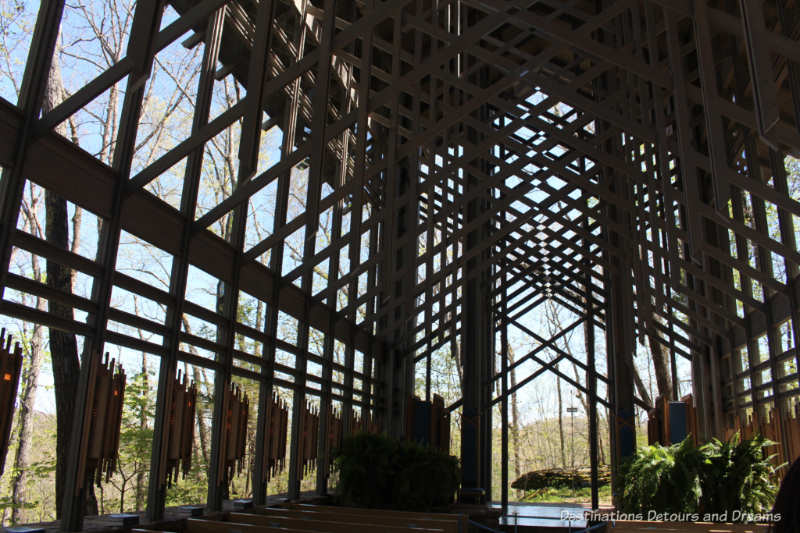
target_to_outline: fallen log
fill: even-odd
[[[591,486],[591,470],[587,467],[581,467],[573,469],[543,469],[529,472],[521,476],[511,484],[512,488],[523,490],[536,490],[546,488],[571,487],[580,488]],[[610,484],[610,468],[606,465],[601,465],[598,469],[598,485]]]

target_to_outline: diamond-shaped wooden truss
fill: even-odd
[[[583,383],[564,377],[627,424],[636,405],[630,369],[634,341],[649,336],[675,356],[691,360],[702,435],[719,435],[738,417],[791,408],[799,392],[797,343],[800,327],[797,242],[798,176],[786,172],[786,158],[800,149],[800,20],[794,0],[685,1],[675,0],[562,1],[558,0],[167,0],[178,16],[162,26],[162,2],[141,0],[137,3],[127,56],[48,112],[39,113],[63,5],[43,2],[19,106],[0,101],[4,203],[0,244],[4,252],[3,286],[50,299],[90,313],[87,323],[72,321],[4,298],[2,313],[79,333],[95,351],[106,341],[161,356],[163,370],[182,360],[216,369],[220,391],[235,374],[261,382],[258,425],[264,426],[273,385],[293,391],[293,447],[306,396],[320,397],[320,435],[325,435],[331,400],[341,402],[343,428],[357,419],[376,420],[397,433],[416,365],[427,367],[426,396],[430,397],[430,361],[446,347],[464,368],[464,399],[450,406],[475,416],[508,397],[505,366],[494,368],[494,336],[510,326],[526,329],[519,317],[551,298],[587,323],[606,329],[610,373],[601,376],[587,361]],[[142,91],[156,55],[188,32],[187,46],[203,46],[192,129],[184,141],[143,166],[133,165]],[[96,261],[83,258],[14,228],[26,178],[106,220]],[[55,128],[112,85],[126,78],[127,89],[113,161],[106,165],[61,137]],[[211,207],[197,210],[204,147],[213,137],[240,124],[236,185]],[[7,271],[13,247],[48,257],[94,278],[92,298],[63,294]],[[158,247],[174,259],[168,291],[114,270],[122,230]],[[220,281],[223,296],[213,311],[185,298],[190,266]],[[161,323],[111,306],[114,287],[141,294],[169,310]],[[152,183],[185,158],[180,210],[153,192]],[[213,117],[208,115],[215,81],[229,77],[242,88],[243,99]],[[268,305],[265,323],[255,328],[237,315],[243,293]],[[180,328],[187,313],[216,328],[216,340],[203,339]],[[157,333],[164,341],[156,344],[106,327],[110,321]],[[278,155],[264,165],[261,140],[276,128],[282,133]],[[267,454],[259,436],[253,486],[264,488]],[[259,353],[245,353],[235,342],[239,334],[261,343]],[[284,315],[296,321],[296,335],[289,340],[277,327]],[[151,515],[160,516],[164,495],[151,494]],[[256,237],[253,220],[266,216],[269,231]],[[320,354],[308,347],[314,331],[325,339]],[[294,366],[275,361],[276,350],[294,354]],[[76,503],[66,506],[66,524],[76,525]],[[609,386],[607,399],[596,395],[598,378]],[[491,430],[484,417],[480,441]],[[299,473],[295,451],[289,471]],[[295,473],[289,491],[300,490]],[[489,388],[501,380],[499,397]],[[265,216],[261,198],[272,201]]]

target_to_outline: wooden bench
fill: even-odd
[[[466,533],[468,529],[468,517],[462,514],[444,513],[424,513],[420,512],[374,509],[306,504],[295,504],[289,503],[276,507],[256,509],[256,512],[263,514],[275,513],[280,509],[287,509],[308,514],[316,513],[320,516],[329,517],[335,520],[364,521],[382,526],[393,525],[401,525],[405,527],[415,527],[441,529],[446,533]]]
[[[414,516],[383,515],[383,511],[375,510],[369,513],[352,513],[345,511],[331,511],[288,509],[269,507],[259,509],[255,512],[265,515],[279,515],[286,512],[297,513],[308,518],[319,517],[318,520],[331,520],[343,522],[369,523],[385,530],[390,527],[397,526],[405,530],[409,528],[432,529],[439,530],[443,533],[458,533],[466,531],[466,529],[460,529],[459,521],[447,518],[437,518],[436,515]]]
[[[260,508],[255,511],[260,515],[274,516],[289,513],[309,519],[328,520],[355,523],[368,523],[388,532],[391,527],[396,526],[405,531],[409,528],[429,529],[441,531],[445,533],[456,533],[465,532],[467,529],[460,529],[460,523],[456,520],[444,518],[413,516],[404,516],[384,515],[381,511],[377,510],[370,513],[357,513],[326,511],[283,509],[279,508]]]
[[[369,516],[337,515],[277,509],[267,514],[230,513],[229,517],[230,523],[237,523],[275,527],[276,526],[317,531],[324,530],[333,533],[365,533],[379,530],[385,533],[406,533],[410,531],[421,533],[445,533],[444,528],[418,523],[411,523],[403,524],[396,522],[386,524],[377,522]]]
[[[209,520],[198,518],[190,518],[186,520],[186,527],[183,533],[308,533],[313,530],[316,533],[336,533],[327,529],[297,529],[289,528],[283,525],[267,526],[244,524],[226,521]]]
[[[422,513],[326,506],[302,505],[294,509],[292,505],[284,507],[272,507],[258,508],[251,512],[234,512],[220,513],[210,517],[185,519],[185,526],[181,528],[181,533],[369,533],[376,531],[383,533],[467,533],[467,516],[455,514]],[[131,533],[172,533],[165,531],[158,531],[143,529],[135,529]]]

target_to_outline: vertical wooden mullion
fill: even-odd
[[[399,214],[403,201],[399,196],[399,188],[400,174],[398,154],[399,102],[401,94],[395,93],[390,112],[391,124],[387,133],[387,151],[388,165],[384,189],[385,212],[383,238],[382,285],[385,294],[381,303],[385,316],[384,335],[393,343],[384,361],[383,376],[385,383],[384,395],[385,405],[384,426],[389,435],[396,436],[397,425],[394,406],[396,401],[402,404],[403,399],[395,396],[396,371],[402,347],[394,344],[405,342],[403,327],[405,317],[401,313],[398,320],[397,313],[402,308],[409,295],[400,281],[396,256],[401,251],[398,234]],[[394,88],[400,80],[400,54],[402,43],[401,12],[397,11],[392,21],[393,27],[391,74]],[[394,294],[397,287],[401,288],[400,294]],[[404,269],[409,267],[404,263]]]
[[[727,151],[725,145],[725,133],[722,121],[714,105],[715,99],[719,97],[717,87],[714,64],[714,50],[708,13],[708,0],[700,0],[695,3],[694,20],[695,43],[698,59],[698,70],[700,78],[711,174],[711,178],[715,199],[715,209],[725,217],[729,196]]]
[[[264,369],[268,372],[267,381],[262,381],[259,394],[259,419],[257,427],[265,427],[268,404],[271,400],[272,382],[274,378],[274,366],[276,357],[278,328],[282,282],[281,273],[284,253],[284,245],[279,243],[270,250],[269,268],[275,275],[272,291],[271,305],[267,309],[264,328],[268,341],[263,347]],[[282,159],[290,155],[295,146],[298,116],[301,104],[301,76],[291,84],[289,101],[284,111],[282,127],[283,137],[281,152]],[[287,218],[289,193],[292,168],[277,177],[276,206],[274,221],[274,230],[284,226]],[[254,483],[254,503],[260,505],[266,502],[267,488],[265,464],[267,460],[264,456],[266,447],[263,438],[256,441],[256,452],[262,463],[259,484]],[[305,39],[308,29],[305,23],[305,10],[306,4],[304,0],[296,29],[295,46],[297,53],[296,61],[300,61],[304,53]],[[294,375],[295,384],[298,378]]]
[[[317,86],[313,96],[312,105],[313,128],[311,134],[311,159],[309,171],[306,211],[305,240],[303,248],[303,260],[309,263],[303,269],[301,288],[310,294],[312,287],[313,274],[311,260],[314,254],[316,239],[319,223],[319,209],[326,145],[324,141],[326,126],[328,119],[328,95],[332,58],[332,47],[335,28],[336,0],[326,0],[316,77]],[[296,355],[296,366],[298,373],[292,409],[292,429],[290,453],[289,492],[289,499],[299,498],[300,492],[301,473],[303,459],[299,455],[301,413],[305,407],[306,397],[305,390],[309,336],[309,304],[307,299],[303,311],[303,318],[299,321],[298,342],[298,351]],[[328,335],[332,332],[322,332]]]
[[[365,170],[367,166],[367,136],[369,128],[369,102],[371,73],[373,58],[373,29],[369,28],[362,37],[362,55],[359,67],[357,130],[355,149],[355,162],[353,180],[353,196],[351,204],[349,256],[351,272],[360,269],[362,249],[361,244],[363,210],[364,208]],[[353,419],[352,400],[353,396],[354,346],[352,341],[346,348],[345,401],[343,419],[346,428],[354,428]],[[348,300],[346,314],[354,323],[358,323],[359,277],[354,275],[348,286]],[[367,354],[362,357],[363,368],[361,420],[369,413],[371,375],[367,375]],[[373,0],[369,0],[366,5],[368,12],[375,8]],[[371,323],[368,304],[364,324]],[[371,288],[368,282],[365,293],[370,294]],[[373,227],[369,233],[375,233],[378,229]],[[368,254],[373,254],[370,248]],[[368,266],[368,272],[373,270]]]
[[[233,209],[230,242],[235,251],[231,278],[224,286],[220,311],[223,318],[222,327],[218,329],[217,336],[224,349],[218,354],[221,369],[217,371],[215,378],[215,399],[209,472],[208,505],[211,510],[220,510],[228,481],[224,466],[223,440],[227,438],[224,425],[227,416],[225,402],[220,401],[230,387],[235,347],[235,334],[239,297],[239,284],[243,259],[247,214],[249,202],[242,202]],[[236,188],[241,187],[251,180],[257,169],[262,129],[264,101],[263,87],[270,74],[268,66],[274,8],[274,0],[264,0],[258,4],[255,25],[255,40],[249,60],[246,99],[238,154],[239,164]]]
[[[328,454],[332,451],[328,445],[329,431],[329,419],[331,411],[332,366],[334,358],[336,323],[338,303],[338,290],[336,286],[338,282],[340,263],[340,250],[334,250],[329,257],[329,267],[327,275],[327,287],[330,291],[327,303],[332,310],[325,338],[323,354],[322,388],[320,397],[319,424],[319,441],[317,445],[318,454],[316,489],[317,493],[321,495],[327,494],[330,458]],[[335,185],[339,188],[346,186],[348,174],[350,129],[346,129],[342,134],[340,159],[340,163],[336,177]],[[334,246],[340,240],[342,231],[342,220],[344,208],[344,198],[334,204],[330,246]],[[351,71],[348,66],[345,75],[345,91],[349,93],[349,89],[351,82]],[[347,108],[345,112],[349,113],[352,102],[349,97],[346,102]],[[352,377],[352,365],[349,372]],[[352,398],[352,388],[350,392]]]
[[[369,418],[371,419],[375,410],[374,396],[373,388],[375,380],[373,378],[373,368],[374,360],[373,355],[375,347],[375,341],[371,340],[367,350],[364,354],[363,369],[364,378],[363,383],[361,418],[362,423]]]
[[[588,428],[589,432],[588,439],[590,462],[591,508],[596,511],[599,507],[598,456],[597,390],[597,376],[595,346],[595,326],[594,321],[595,307],[592,300],[591,264],[587,256],[585,260],[586,267],[584,272],[585,276],[584,286],[586,291],[584,325],[584,337],[586,353],[586,376],[587,401],[589,410],[588,414]],[[588,233],[588,216],[583,223]],[[585,245],[588,252],[590,243],[586,242]]]
[[[501,322],[500,330],[501,336],[501,419],[501,504],[503,513],[508,514],[508,490],[509,482],[508,461],[508,428],[509,424],[508,417],[508,362],[509,352],[507,306],[507,289],[505,283],[507,276],[504,272],[500,281],[501,285],[500,302],[501,310],[499,318]],[[505,212],[502,212],[502,220],[505,220]]]
[[[692,256],[699,261],[703,240],[702,235],[701,220],[693,206],[699,199],[698,178],[694,152],[691,145],[692,141],[691,121],[688,98],[686,92],[687,85],[684,64],[684,60],[676,16],[670,9],[663,9],[669,58],[672,70],[674,82],[674,108],[682,181],[682,195],[686,217],[686,224],[688,231],[688,243]]]
[[[99,358],[103,348],[106,326],[110,309],[115,266],[121,231],[121,219],[125,185],[129,178],[135,150],[135,144],[145,88],[145,82],[149,76],[155,55],[154,38],[159,28],[164,5],[160,0],[142,0],[136,4],[127,53],[133,64],[128,80],[123,104],[117,141],[113,156],[112,165],[115,176],[112,199],[111,218],[104,221],[98,240],[98,261],[103,267],[102,275],[94,279],[92,286],[92,300],[97,303],[97,311],[86,320],[91,325],[92,333],[86,340],[81,361],[81,369],[75,403],[76,412],[82,413],[86,411],[91,392],[89,376],[93,358]],[[88,440],[88,420],[84,417],[78,417],[74,420],[68,456],[69,460],[65,478],[62,511],[61,529],[65,531],[79,531],[82,526],[86,486],[82,478],[86,475],[80,469]]]
[[[779,352],[779,332],[772,313],[768,308],[766,312],[768,353],[766,354],[770,369],[771,379],[772,401],[777,420],[777,425],[781,427],[781,435],[785,434],[787,415],[785,404],[780,397],[780,389],[777,381],[783,376],[778,366],[777,359]],[[765,239],[769,237],[768,224],[764,200],[751,193],[751,200],[756,231],[762,234]],[[758,159],[755,139],[751,138],[745,140],[746,159],[750,178],[760,183],[762,179],[761,165]],[[769,278],[774,278],[773,264],[770,251],[759,243],[757,249],[757,266],[759,271]],[[764,286],[762,291],[765,302],[774,294]],[[788,446],[784,446],[782,450],[784,454],[784,459],[788,461],[792,460]]]
[[[170,334],[164,336],[165,354],[161,357],[157,396],[148,490],[148,504],[147,511],[149,520],[154,521],[163,518],[166,493],[164,489],[166,472],[166,457],[169,434],[167,426],[170,392],[175,375],[180,344],[180,334],[188,275],[190,242],[193,231],[191,223],[195,213],[204,153],[203,148],[197,148],[188,157],[185,171],[180,210],[184,220],[182,232],[180,254],[173,260],[170,278],[170,294],[174,302],[167,310],[165,324]],[[205,36],[205,44],[192,128],[193,135],[208,122],[213,92],[214,76],[219,53],[226,10],[223,5],[210,17]]]
[[[786,275],[792,330],[792,346],[794,353],[795,368],[798,375],[798,384],[800,384],[800,305],[798,299],[796,287],[800,269],[797,264],[784,257],[784,264]],[[770,149],[769,154],[773,181],[776,191],[785,195],[789,194],[783,154]],[[778,208],[778,213],[781,241],[783,245],[793,250],[797,250],[797,244],[794,229],[794,223],[792,214],[786,212],[783,208]],[[800,98],[800,88],[793,87],[793,95],[796,88],[798,91],[798,98]]]
[[[759,0],[739,0],[739,4],[746,51],[750,73],[753,102],[755,109],[756,126],[759,134],[764,141],[771,145],[769,138],[770,133],[780,120],[779,114],[778,93],[772,69],[772,55],[766,42],[769,31],[766,27],[763,2]]]

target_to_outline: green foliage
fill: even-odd
[[[339,472],[339,493],[342,504],[369,507],[393,508],[411,510],[429,510],[447,505],[452,502],[459,485],[460,473],[457,459],[438,450],[410,442],[399,442],[385,436],[360,433],[344,439],[342,447],[336,455],[335,464]]]
[[[55,455],[55,416],[34,411],[32,422],[32,444],[27,463],[23,467],[25,474],[23,485],[24,492],[22,501],[14,502],[11,496],[11,486],[10,481],[19,471],[14,465],[14,458],[18,443],[12,438],[7,460],[6,469],[2,479],[2,493],[0,493],[0,514],[5,514],[7,522],[2,525],[11,525],[11,510],[15,508],[21,510],[19,523],[29,523],[35,521],[42,521],[55,518],[54,514],[49,514],[49,507],[53,504],[52,499],[54,495],[54,480],[56,464]],[[18,418],[19,412],[14,416]]]
[[[166,507],[183,505],[189,503],[199,504],[205,502],[207,497],[207,479],[208,471],[202,463],[198,460],[194,460],[190,470],[185,478],[181,477],[177,483],[173,483],[166,491]]]
[[[361,433],[344,439],[342,446],[335,459],[335,465],[340,474],[339,487],[340,496],[345,504],[351,503],[367,507],[376,507],[385,504],[391,494],[392,474],[395,470],[394,457],[398,447],[397,443],[387,438]]]
[[[730,512],[738,510],[754,514],[767,512],[771,507],[777,491],[775,480],[775,468],[770,461],[776,456],[765,457],[764,448],[775,444],[759,434],[752,439],[740,440],[738,432],[727,442],[714,439],[701,448],[706,459],[701,474],[701,485],[709,489],[703,492],[702,505],[704,511],[714,513]]]
[[[458,488],[460,476],[459,471],[458,459],[433,448],[427,447],[411,442],[400,443],[397,471],[393,476],[393,493],[392,500],[398,508],[418,510],[428,510],[450,504]]]
[[[657,444],[640,448],[630,462],[623,466],[623,488],[621,501],[623,512],[637,512],[653,510],[665,512],[681,512],[692,513],[697,511],[702,492],[700,482],[700,469],[703,462],[702,452],[694,446],[691,438],[687,437],[684,441],[667,447]]]
[[[742,441],[737,433],[727,443],[716,439],[698,448],[694,445],[690,435],[682,442],[667,447],[657,444],[640,448],[630,462],[623,467],[622,478],[622,511],[632,513],[654,511],[672,513],[720,513],[738,510],[750,513],[760,513],[768,510],[776,494],[775,469],[770,462],[772,457],[765,457],[764,448],[776,444],[759,436]]]
[[[154,376],[149,373],[140,372],[127,381],[124,399],[123,418],[120,435],[120,447],[119,451],[121,462],[141,462],[143,458],[149,459],[153,436],[153,430],[148,423],[149,419],[155,412],[155,396],[152,392]]]

